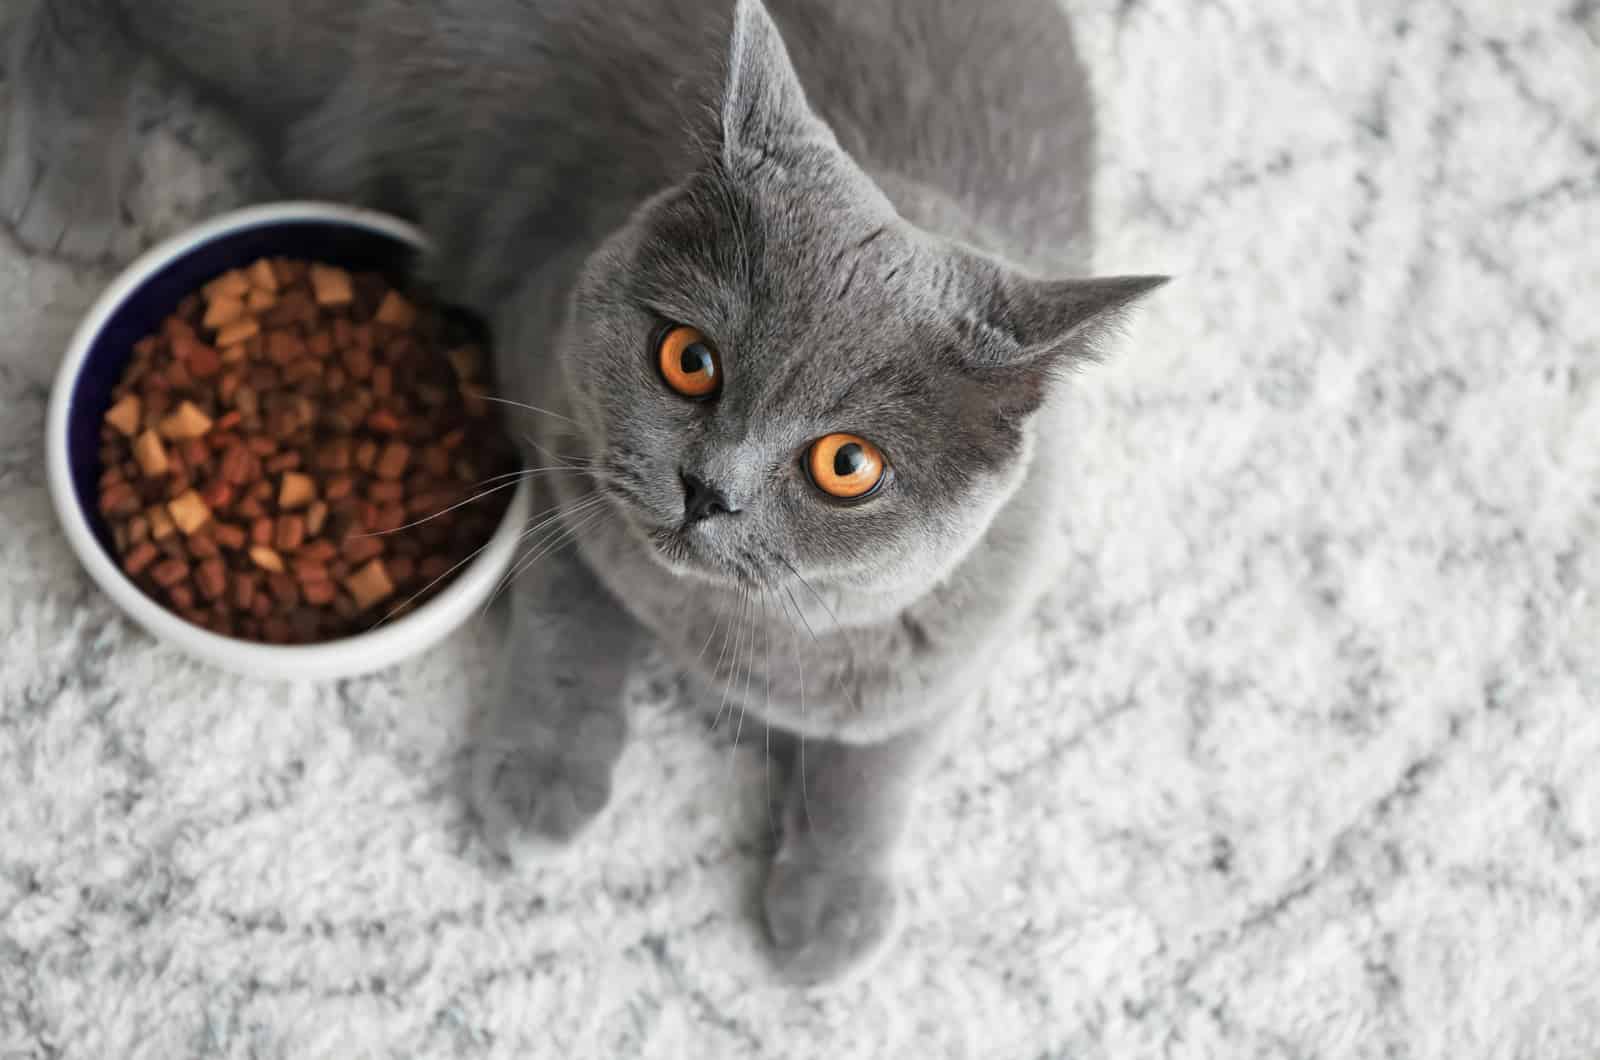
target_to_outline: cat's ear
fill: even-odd
[[[760,160],[811,144],[827,147],[837,146],[830,129],[812,112],[779,31],[761,0],[738,0],[734,8],[728,71],[720,114],[721,150],[724,164],[737,173]]]
[[[1020,387],[1020,403],[1029,410],[1041,403],[1050,380],[1064,370],[1098,358],[1106,338],[1141,298],[1168,282],[1166,276],[1133,276],[1048,280],[1004,272],[992,274],[976,314],[977,334],[968,354],[973,368],[1012,377]]]

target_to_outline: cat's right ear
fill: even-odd
[[[721,160],[730,171],[738,174],[771,157],[801,150],[808,145],[835,149],[837,145],[830,129],[813,113],[779,32],[761,0],[737,0],[734,11],[727,75],[720,114]]]

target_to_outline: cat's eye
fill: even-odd
[[[660,335],[657,348],[658,369],[663,379],[672,390],[682,396],[697,400],[704,400],[715,396],[721,387],[721,366],[719,357],[702,333],[689,326],[677,325],[669,328]]]
[[[820,491],[832,497],[845,500],[860,500],[875,491],[883,481],[887,470],[887,463],[882,453],[870,442],[856,435],[844,433],[833,433],[818,439],[811,444],[807,458],[808,470],[812,481]]]

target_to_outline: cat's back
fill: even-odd
[[[1067,14],[1055,0],[768,0],[815,108],[831,123],[845,148],[879,180],[904,214],[927,228],[970,241],[1045,272],[1080,271],[1087,267],[1094,136],[1092,99]]]

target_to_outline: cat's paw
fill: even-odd
[[[73,261],[100,264],[125,257],[134,244],[122,219],[116,165],[105,146],[95,142],[90,130],[49,130],[48,123],[14,110],[4,142],[0,142],[0,222],[24,249]]]
[[[805,987],[842,984],[865,974],[893,940],[899,929],[900,897],[892,879],[885,872],[818,863],[806,857],[792,858],[781,854],[772,867],[765,892],[765,915],[778,971],[791,983]]]
[[[480,748],[473,757],[472,804],[483,823],[486,840],[500,853],[518,863],[559,852],[581,833],[608,803],[611,791],[611,766],[528,747],[490,747]]]

